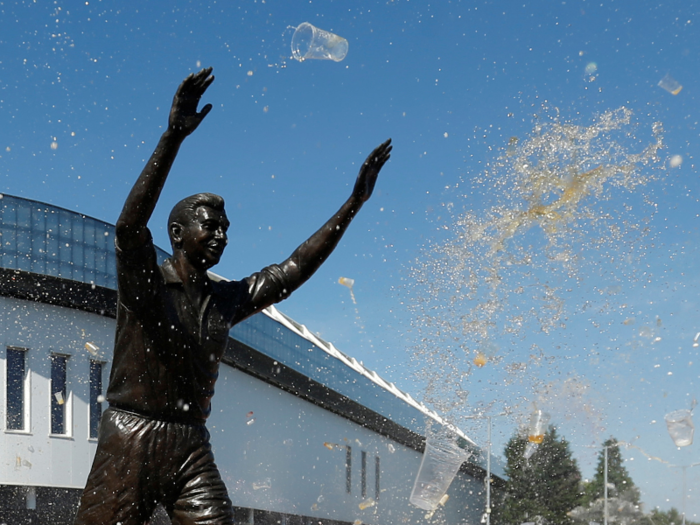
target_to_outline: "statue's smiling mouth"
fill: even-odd
[[[208,243],[207,248],[211,251],[221,254],[223,252],[226,245],[225,243],[217,241],[213,241],[213,242]]]

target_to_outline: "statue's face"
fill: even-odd
[[[227,231],[230,224],[224,211],[218,211],[202,205],[196,211],[194,218],[189,224],[183,225],[181,232],[181,248],[189,261],[197,268],[205,270],[210,268],[218,263],[228,242]]]

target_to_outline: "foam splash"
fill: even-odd
[[[451,236],[428,245],[411,270],[413,282],[410,292],[415,331],[419,337],[413,353],[422,371],[418,374],[428,384],[426,398],[444,412],[464,405],[464,399],[457,398],[471,372],[489,362],[507,375],[524,375],[532,365],[540,365],[543,355],[521,341],[530,333],[548,334],[564,326],[565,316],[571,313],[566,303],[567,294],[586,273],[601,273],[611,263],[619,275],[625,271],[621,258],[634,256],[655,209],[641,189],[656,177],[659,151],[663,146],[663,130],[660,123],[651,124],[651,139],[639,139],[640,127],[625,107],[600,114],[587,126],[562,120],[556,110],[544,112],[527,137],[512,137],[500,156],[482,174],[474,178],[469,205],[474,207],[476,193],[484,209],[460,211],[452,203],[446,206],[454,219],[445,229]],[[496,340],[498,352],[489,356],[483,348],[492,347]]]

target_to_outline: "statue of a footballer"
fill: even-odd
[[[209,413],[220,361],[226,347],[229,329],[238,322],[287,297],[311,277],[332,252],[351,221],[371,195],[380,170],[391,155],[390,139],[375,149],[363,164],[351,195],[338,211],[315,233],[280,264],[273,264],[242,280],[216,282],[208,278],[206,271],[218,263],[226,246],[229,223],[222,198],[206,192],[188,197],[176,204],[169,216],[168,231],[174,254],[159,267],[148,224],[180,146],[213,108],[209,103],[197,112],[200,99],[214,79],[210,67],[187,77],[176,91],[169,117],[169,125],[128,196],[116,225],[118,289],[117,324],[113,362],[107,395],[109,405],[102,417],[96,455],[74,524],[142,525],[150,518],[157,504],[162,504],[174,524],[233,525],[232,505],[214,460],[205,423]]]

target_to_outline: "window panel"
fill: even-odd
[[[32,262],[31,257],[27,252],[27,250],[23,250],[18,253],[16,262],[17,266],[17,269],[25,271],[31,271],[32,266]],[[29,242],[26,246],[28,247]]]
[[[51,355],[51,433],[61,435],[67,433],[66,426],[66,403],[67,399],[66,392],[66,374],[67,356],[57,355]]]
[[[102,413],[102,363],[90,360],[90,393],[89,416],[89,438],[98,438],[99,425]]]
[[[71,227],[73,222],[72,219],[73,218],[71,213],[64,210],[60,210],[59,215],[59,235],[60,239],[63,243],[68,242],[72,239]]]
[[[53,236],[58,237],[58,215],[53,211],[49,211],[46,216],[46,231],[51,233]]]
[[[19,205],[16,211],[16,222],[17,226],[23,229],[29,229],[31,226],[31,211],[29,207],[25,206]]]
[[[25,394],[26,362],[25,364],[26,351],[22,349],[18,349],[8,348],[6,352],[6,428],[9,430],[25,430]]]
[[[47,211],[44,209],[34,209],[32,213],[32,229],[35,234],[39,233],[43,234],[46,230],[46,215]]]
[[[81,216],[80,218],[75,218],[73,221],[72,227],[71,229],[72,243],[83,243],[83,232],[85,223],[88,219]]]

